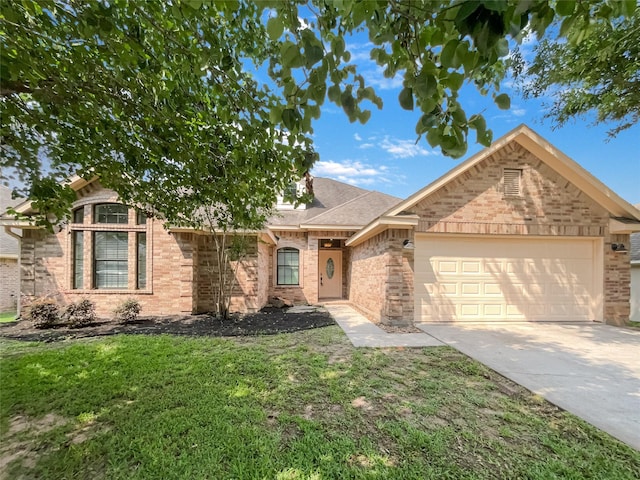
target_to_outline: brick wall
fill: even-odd
[[[16,309],[17,303],[19,289],[19,271],[17,259],[9,258],[0,258],[0,312],[3,312]]]
[[[607,323],[623,325],[630,319],[631,311],[631,272],[630,257],[628,253],[617,253],[611,250],[611,243],[623,243],[628,249],[630,246],[630,235],[616,235],[609,235],[604,244],[604,317]]]
[[[403,248],[404,239],[412,238],[407,230],[389,229],[362,243],[350,249],[350,256],[351,260],[349,268],[348,297],[352,304],[370,318],[384,324],[397,326],[410,325],[413,320],[413,252]]]
[[[98,315],[102,317],[110,317],[113,309],[125,299],[136,298],[142,305],[142,315],[165,315],[191,313],[194,309],[192,290],[193,281],[192,234],[184,233],[170,234],[164,229],[161,222],[150,220],[147,232],[147,288],[143,290],[128,289],[124,290],[101,290],[86,288],[75,290],[71,288],[72,265],[70,257],[71,245],[71,236],[66,228],[55,234],[49,234],[41,230],[24,230],[21,251],[21,290],[27,304],[33,298],[44,296],[54,297],[62,304],[70,303],[82,298],[88,298],[95,302]],[[90,285],[92,277],[90,231],[84,241],[85,253],[85,288]]]
[[[628,254],[616,254],[611,251],[611,242],[629,244],[629,237],[608,234],[609,214],[604,208],[594,202],[579,189],[518,144],[513,143],[504,147],[416,205],[414,210],[421,218],[415,231],[424,232],[462,234],[559,236],[579,236],[600,237],[604,239],[604,318],[607,323],[622,324],[629,318],[629,286],[630,270]],[[504,168],[522,169],[521,195],[517,197],[504,196],[502,180]]]
[[[226,268],[227,281],[230,287],[233,283],[231,297],[230,312],[257,312],[266,302],[266,289],[261,285],[259,269],[260,264],[264,264],[264,248],[259,246],[255,236],[249,236],[247,240],[247,255],[239,262],[232,262]],[[213,311],[216,287],[220,273],[215,241],[211,235],[197,235],[197,255],[198,261],[196,271],[196,295],[197,301],[196,312],[206,312]],[[228,237],[227,242],[232,241]],[[267,283],[264,279],[261,283]]]
[[[347,239],[356,232],[349,231],[321,231],[307,232],[273,231],[279,238],[277,245],[271,248],[269,266],[269,296],[277,296],[288,300],[296,304],[317,304],[320,300],[318,296],[318,263],[319,241],[323,239]],[[277,285],[277,250],[286,247],[297,248],[300,252],[300,285],[294,286]],[[342,269],[343,295],[346,299],[347,292],[349,257],[348,249],[342,249]]]

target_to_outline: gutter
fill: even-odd
[[[355,246],[383,231],[389,228],[406,229],[410,230],[417,226],[419,221],[419,216],[414,214],[408,214],[410,215],[387,216],[382,216],[372,222],[349,239],[345,243],[346,246]]]

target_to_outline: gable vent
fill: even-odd
[[[503,175],[504,187],[504,196],[517,196],[521,195],[521,183],[522,169],[504,169]]]

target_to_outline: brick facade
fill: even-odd
[[[412,238],[409,230],[389,229],[352,248],[350,254],[348,297],[351,303],[368,317],[387,325],[402,326],[411,324],[413,320],[413,251],[402,247],[404,240]]]
[[[511,142],[480,161],[408,209],[420,218],[415,229],[390,228],[354,246],[342,248],[342,296],[371,318],[389,325],[408,325],[414,319],[414,251],[403,247],[403,241],[414,239],[414,233],[434,234],[524,237],[586,237],[597,239],[604,250],[597,255],[602,262],[603,280],[603,313],[605,322],[619,324],[628,320],[630,312],[630,256],[611,251],[611,243],[629,244],[629,235],[614,235],[609,232],[610,213],[541,160],[515,142]],[[116,200],[115,194],[94,182],[80,190],[73,208],[83,208],[84,220],[82,224],[61,225],[54,235],[40,230],[24,230],[20,256],[22,293],[29,298],[52,294],[65,303],[85,296],[96,302],[99,315],[108,316],[113,308],[126,298],[135,297],[141,302],[144,315],[204,312],[212,309],[213,283],[219,272],[213,238],[201,232],[168,232],[159,221],[151,219],[141,225],[137,224],[134,210],[130,210],[128,225],[92,224],[92,205]],[[290,226],[271,228],[278,244],[265,243],[257,236],[250,236],[249,253],[238,268],[231,306],[231,311],[250,312],[260,309],[275,295],[297,304],[319,304],[318,263],[321,239],[349,239],[356,231],[302,231]],[[136,233],[146,232],[147,286],[136,290],[135,265],[129,264],[129,282],[127,290],[97,290],[92,287],[93,237],[96,231],[129,231],[128,258],[136,258]],[[299,250],[299,285],[277,285],[277,250],[288,247]],[[74,231],[84,231],[84,287],[73,290],[72,241]],[[504,192],[504,169],[520,171],[519,194]]]
[[[129,224],[93,224],[91,218],[93,204],[117,201],[114,192],[104,189],[97,184],[92,184],[78,193],[79,198],[73,209],[84,208],[84,223],[57,226],[54,234],[34,229],[24,229],[21,245],[21,289],[26,305],[34,298],[48,296],[55,298],[63,305],[87,297],[96,303],[97,315],[108,318],[116,306],[126,299],[135,298],[141,303],[143,315],[161,315],[197,313],[211,311],[211,284],[209,273],[218,274],[214,260],[210,270],[207,263],[214,259],[211,237],[193,232],[168,232],[161,221],[148,218],[145,225],[136,225],[135,210],[129,210]],[[102,290],[93,288],[93,235],[95,231],[129,231],[128,288],[120,290]],[[268,245],[257,246],[256,236],[251,236],[249,243],[250,253],[238,268],[238,280],[231,303],[231,311],[243,312],[256,311],[266,303],[268,282],[266,273],[259,275],[259,266],[268,263]],[[73,289],[72,236],[73,231],[84,231],[83,254],[84,262],[83,275],[84,281],[83,288]],[[136,289],[136,253],[135,232],[146,232],[147,244],[146,258],[147,272],[147,287]]]
[[[296,304],[315,304],[323,300],[318,297],[319,286],[318,281],[318,253],[320,249],[319,243],[321,239],[340,239],[345,240],[356,232],[350,231],[315,231],[311,232],[279,231],[274,229],[274,232],[279,239],[277,245],[271,249],[269,265],[269,296],[277,296],[288,300]],[[299,249],[300,254],[300,285],[294,286],[287,286],[277,285],[277,249],[288,247]],[[342,248],[342,292],[343,298],[347,298],[348,271],[350,254],[349,249]]]
[[[0,258],[0,312],[10,311],[16,309],[19,291],[19,271],[17,259],[9,258]]]

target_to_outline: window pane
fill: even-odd
[[[137,288],[142,289],[146,288],[146,233],[141,232],[137,234]]]
[[[115,204],[101,204],[95,206],[95,223],[103,223],[128,224],[128,209],[125,205]]]
[[[73,222],[76,223],[83,223],[84,221],[84,207],[80,207],[74,211],[73,218]]]
[[[74,231],[73,234],[73,289],[83,289],[83,270],[84,266],[83,257],[84,232],[80,231]]]
[[[299,285],[299,250],[292,248],[284,248],[277,251],[277,285]]]
[[[112,288],[116,289],[128,287],[128,232],[95,232],[94,237],[94,265],[95,287],[99,289],[104,288]]]
[[[146,213],[140,210],[137,210],[136,217],[136,224],[139,225],[145,225],[147,220],[147,216]]]

